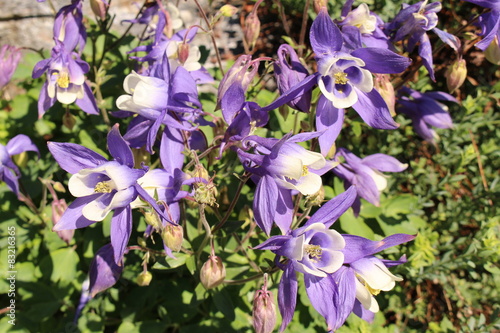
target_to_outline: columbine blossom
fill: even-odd
[[[421,93],[407,87],[403,87],[400,91],[404,96],[400,97],[398,101],[400,105],[398,110],[412,119],[414,131],[426,141],[433,142],[440,137],[437,134],[431,127],[444,128],[453,128],[453,122],[448,112],[448,107],[439,101],[445,101],[459,103],[454,97],[444,92],[429,92]]]
[[[19,134],[10,140],[5,146],[0,143],[0,181],[4,181],[13,193],[19,196],[19,184],[20,170],[12,160],[12,156],[28,151],[33,151],[39,154],[38,148],[33,143],[29,137],[23,134]]]
[[[373,89],[373,73],[385,74],[402,72],[410,63],[408,58],[398,55],[387,49],[369,47],[363,48],[359,38],[354,38],[350,35],[343,36],[341,32],[328,15],[324,7],[313,23],[310,34],[311,44],[316,56],[318,64],[318,85],[322,94],[318,102],[316,117],[316,126],[318,131],[323,131],[323,135],[319,139],[322,154],[327,154],[339,133],[342,127],[345,108],[352,107],[369,126],[380,129],[394,129],[399,126],[392,118],[386,103],[377,91]],[[350,43],[344,43],[344,37]]]
[[[0,91],[10,81],[13,75],[22,56],[20,49],[10,45],[3,45],[0,49]]]
[[[116,124],[108,134],[108,147],[114,160],[109,161],[102,156],[85,147],[75,144],[49,142],[48,147],[53,156],[62,168],[73,175],[70,179],[68,185],[70,193],[77,198],[71,203],[52,230],[56,231],[82,228],[104,219],[110,212],[114,211],[111,223],[111,240],[116,264],[120,265],[127,244],[130,236],[132,224],[131,208],[130,204],[139,195],[151,205],[163,218],[168,219],[159,208],[153,198],[137,184],[137,180],[145,174],[145,170],[133,169],[134,159],[131,150],[120,134]]]
[[[305,195],[312,195],[319,191],[322,184],[321,175],[334,167],[336,163],[327,162],[321,154],[307,150],[296,143],[318,136],[318,133],[307,133],[291,137],[288,135],[280,140],[274,139],[266,139],[255,136],[250,136],[245,139],[244,145],[253,146],[257,154],[252,154],[240,149],[236,151],[246,170],[252,173],[257,184],[254,202],[254,210],[256,223],[269,235],[274,220],[283,233],[288,232],[292,219],[292,209],[293,205],[291,196],[292,190],[297,191]]]
[[[76,53],[67,51],[63,44],[59,41],[56,41],[56,46],[52,49],[51,58],[43,60],[37,63],[33,70],[32,77],[37,78],[46,73],[47,79],[40,92],[38,104],[38,112],[40,118],[54,104],[56,100],[63,104],[70,104],[75,103],[85,112],[89,114],[99,114],[95,99],[89,86],[85,81],[85,75],[89,70],[89,65],[84,61],[80,59]]]
[[[362,237],[341,234],[328,228],[352,205],[356,197],[356,191],[354,186],[321,207],[302,227],[282,236],[274,236],[255,248],[263,250],[270,250],[277,255],[276,261],[284,271],[278,289],[278,304],[283,319],[280,331],[283,331],[292,319],[296,305],[298,284],[296,272],[302,272],[307,294],[313,306],[326,320],[329,331],[339,329],[352,311],[364,319],[371,320],[373,312],[379,311],[373,296],[380,290],[391,290],[399,279],[387,270],[387,266],[401,263],[405,261],[391,262],[375,258],[374,254],[384,249],[412,240],[415,236],[402,234],[392,235],[380,241],[371,241]]]
[[[381,172],[400,172],[405,170],[409,165],[401,163],[396,159],[388,155],[382,154],[375,154],[367,156],[362,159],[358,157],[351,152],[344,148],[339,148],[335,156],[336,161],[341,157],[345,158],[345,163],[340,163],[337,167],[332,170],[333,173],[344,180],[345,189],[352,185],[356,185],[357,197],[353,204],[353,208],[355,215],[359,214],[360,208],[360,198],[364,199],[376,206],[380,205],[380,192],[387,187],[387,179]]]
[[[83,23],[82,0],[72,0],[72,4],[62,7],[58,12],[55,18],[53,30],[54,40],[61,42],[67,52],[73,52],[77,47],[80,53],[82,53],[86,43],[86,29]]]

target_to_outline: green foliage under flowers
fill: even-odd
[[[108,127],[100,117],[87,115],[74,106],[69,107],[72,129],[68,129],[66,110],[58,103],[40,120],[37,116],[37,99],[43,80],[31,80],[31,69],[42,56],[27,52],[13,80],[22,92],[10,99],[0,101],[0,144],[19,134],[28,134],[41,151],[39,161],[32,152],[16,158],[22,172],[21,185],[40,206],[36,213],[17,199],[4,183],[0,184],[0,296],[2,307],[8,302],[9,285],[6,279],[7,231],[9,226],[16,227],[16,326],[9,325],[7,316],[0,317],[0,332],[116,332],[120,333],[149,332],[209,333],[214,332],[252,332],[251,316],[253,293],[262,286],[262,279],[254,279],[259,267],[266,270],[273,266],[274,257],[270,251],[255,251],[250,249],[266,239],[262,233],[257,236],[250,209],[255,186],[249,181],[243,188],[240,199],[215,245],[226,267],[228,283],[208,291],[199,282],[199,259],[206,260],[211,249],[208,243],[201,253],[192,254],[204,241],[203,227],[198,220],[198,206],[185,203],[185,234],[183,246],[189,253],[179,253],[176,260],[149,252],[149,267],[153,277],[149,286],[138,286],[137,277],[142,272],[144,252],[132,249],[126,256],[124,272],[117,284],[90,301],[75,324],[73,319],[80,297],[81,287],[96,251],[109,241],[110,219],[76,231],[69,246],[52,231],[51,195],[39,179],[58,181],[66,187],[69,176],[59,168],[47,150],[46,141],[79,143],[107,157],[106,138]],[[398,114],[396,121],[402,125],[397,131],[372,130],[351,112],[337,144],[361,156],[382,152],[410,164],[406,172],[391,174],[388,189],[383,192],[379,208],[364,202],[359,218],[349,210],[334,226],[337,230],[377,240],[395,233],[419,234],[413,242],[385,251],[385,257],[395,260],[405,253],[410,261],[392,270],[405,279],[395,289],[377,296],[381,309],[372,325],[352,315],[338,332],[433,332],[493,332],[500,329],[500,214],[497,209],[500,190],[500,109],[500,84],[497,78],[476,85],[466,82],[461,92],[464,97],[460,106],[449,104],[455,127],[450,130],[438,130],[440,138],[436,146],[423,142],[414,133],[409,120]],[[126,52],[138,44],[131,38],[124,41],[118,52],[106,53],[101,73],[94,73],[104,100],[98,102],[107,110],[113,110],[125,76],[129,72]],[[215,154],[203,162],[206,169],[215,176],[220,207],[208,212],[206,217],[210,225],[218,224],[217,214],[226,210],[238,186],[244,169],[230,152],[220,161],[215,160]],[[286,332],[314,333],[326,331],[324,320],[312,307],[304,289],[300,285],[296,313]],[[280,137],[291,130],[311,126],[310,115],[277,109],[271,116],[270,126],[255,134]],[[134,231],[129,244],[161,251],[161,238],[146,241],[141,237],[146,225],[143,215],[134,211]],[[438,73],[438,83],[430,84],[424,73],[415,84],[421,90],[444,90],[443,75]],[[325,201],[344,190],[340,180],[326,177]],[[272,101],[276,94],[263,90],[255,93],[261,104]],[[201,98],[206,110],[214,110],[214,95],[202,93]],[[270,273],[270,289],[276,298],[280,272]],[[89,42],[85,60],[91,63],[94,50]],[[73,199],[67,191],[57,193],[69,203]],[[127,121],[113,118],[111,122],[119,122],[123,134]],[[215,134],[206,132],[209,143]],[[88,36],[98,36],[95,29]],[[473,69],[479,74],[484,68]]]

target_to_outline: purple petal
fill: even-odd
[[[16,155],[26,151],[33,151],[39,153],[38,149],[34,143],[33,145],[33,143],[29,137],[23,134],[20,134],[14,137],[7,143],[6,148],[10,156]]]
[[[76,105],[80,107],[83,111],[89,114],[98,115],[99,113],[95,99],[95,98],[88,84],[86,82],[83,84],[83,88],[84,94],[82,98],[77,98],[75,102]]]
[[[434,81],[435,81],[435,77],[433,67],[432,45],[431,44],[428,36],[424,33],[420,39],[420,41],[418,53],[422,59],[425,68],[428,70],[430,78]]]
[[[147,134],[146,150],[151,154],[155,154],[153,149],[156,142],[157,135],[161,125],[165,117],[167,111],[165,109],[163,110],[162,110],[159,116],[154,121]]]
[[[89,274],[90,282],[89,291],[92,298],[98,293],[107,289],[114,285],[118,280],[123,269],[123,265],[117,265],[114,259],[112,244],[107,244],[98,250],[90,266]]]
[[[317,57],[319,58],[327,54],[331,54],[341,50],[343,41],[341,32],[338,27],[334,24],[325,7],[323,7],[313,23],[310,32],[310,37],[311,45]]]
[[[165,126],[162,136],[159,153],[161,162],[164,169],[170,174],[174,174],[174,169],[181,169],[184,161],[184,155],[182,154],[184,150],[184,145],[182,135],[180,130],[172,128]]]
[[[108,134],[107,139],[108,149],[109,151],[116,161],[123,165],[129,166],[130,168],[134,168],[134,158],[131,150],[128,144],[123,138],[120,133],[119,128],[119,124],[115,124],[112,128]]]
[[[369,126],[378,129],[395,129],[400,126],[393,119],[386,103],[378,92],[374,88],[372,91],[367,93],[357,90],[358,100],[352,107]]]
[[[108,160],[91,150],[78,144],[70,143],[64,143],[48,142],[48,148],[62,169],[72,174],[78,173],[82,169],[86,169],[93,168],[106,162],[108,162]]]
[[[243,89],[239,83],[234,83],[227,89],[221,100],[221,109],[224,119],[226,123],[231,124],[235,116],[241,109],[245,100],[245,93]]]
[[[276,235],[278,236],[273,236],[269,238],[269,239],[255,247],[252,249],[263,250],[269,250],[274,251],[272,250],[277,250],[283,246],[287,241],[291,239],[291,236],[286,236]]]
[[[334,198],[329,201],[316,211],[310,219],[305,223],[303,227],[306,227],[314,223],[322,223],[328,228],[346,211],[350,208],[355,199],[357,195],[356,188],[355,186],[352,186],[344,192],[338,195]]]
[[[286,93],[282,93],[280,97],[270,104],[262,108],[261,111],[270,111],[275,109],[282,105],[287,103],[301,96],[310,90],[316,84],[317,78],[321,75],[318,73],[307,76],[305,79],[289,89]]]
[[[271,176],[265,175],[260,180],[255,191],[255,196],[253,205],[256,223],[267,235],[269,235],[273,224],[278,198],[278,187],[277,185]]]
[[[137,191],[137,192],[141,198],[148,202],[155,211],[159,214],[161,218],[165,219],[168,222],[172,224],[177,224],[174,222],[169,219],[160,207],[156,202],[155,199],[150,196],[147,192],[147,191],[142,188],[139,184],[135,184],[134,186]]]
[[[378,153],[380,154],[376,154],[370,155],[362,159],[362,164],[374,169],[378,170],[382,172],[400,172],[406,169],[409,166],[400,162],[395,158],[391,156],[384,154]]]
[[[278,305],[282,318],[282,322],[280,328],[280,332],[283,332],[292,319],[295,310],[297,298],[297,293],[298,285],[297,280],[296,273],[292,265],[288,265],[285,269],[279,284],[278,289]]]
[[[342,234],[347,244],[342,251],[344,254],[344,263],[349,264],[366,256],[372,255],[390,247],[408,242],[414,239],[417,235],[399,234],[395,234],[387,237],[379,241],[374,241],[358,236]]]
[[[322,155],[326,156],[335,142],[342,128],[344,120],[344,109],[339,109],[333,106],[332,102],[322,95],[319,98],[316,111],[316,130],[324,133],[318,138]]]
[[[354,302],[353,313],[355,314],[362,319],[370,323],[372,323],[374,319],[375,314],[372,312],[364,308],[364,306],[356,299],[355,304]]]
[[[360,48],[352,52],[351,55],[362,59],[365,63],[364,69],[366,69],[373,73],[386,74],[402,73],[411,63],[411,59],[407,57],[401,56],[387,49],[375,48],[368,47],[366,48]]]
[[[132,227],[132,212],[129,204],[128,206],[121,208],[116,208],[113,216],[111,220],[111,242],[113,249],[115,263],[118,265],[121,265],[124,253],[131,235]]]
[[[497,0],[465,0],[465,1],[481,6],[486,8],[490,8],[496,10],[500,10],[500,2]]]
[[[437,28],[434,28],[433,30],[443,42],[447,44],[451,47],[452,47],[457,53],[461,47],[461,43],[459,39],[455,36],[449,33],[444,31]]]
[[[281,230],[282,234],[286,234],[290,229],[293,219],[293,208],[294,208],[291,191],[289,189],[285,189],[279,188],[279,193],[277,201],[276,211],[274,215],[274,219],[276,224]]]
[[[11,190],[13,192],[17,195],[19,195],[19,187],[18,176],[16,176],[15,172],[12,170],[8,168],[2,168],[4,167],[0,168],[0,180],[4,181]]]
[[[49,108],[53,106],[56,100],[56,98],[55,97],[51,98],[48,96],[48,81],[46,81],[43,85],[40,91],[39,99],[37,104],[38,106],[38,118],[40,119]]]
[[[54,226],[52,231],[71,230],[86,227],[96,222],[87,219],[82,215],[82,210],[88,203],[93,201],[102,194],[97,193],[92,195],[77,198],[68,206],[66,210],[63,214],[58,222]]]

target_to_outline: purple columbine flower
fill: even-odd
[[[51,58],[42,60],[35,65],[32,75],[33,78],[39,78],[46,72],[47,79],[40,92],[38,107],[39,119],[55,103],[56,99],[63,104],[70,104],[75,103],[85,112],[89,114],[99,114],[95,99],[89,86],[85,81],[85,75],[89,70],[89,66],[85,61],[81,60],[76,53],[68,51],[60,41],[56,40],[56,46],[52,49]]]
[[[82,297],[81,302],[84,306],[89,299],[94,297],[98,293],[112,287],[118,280],[123,269],[122,262],[115,262],[114,251],[112,244],[107,244],[98,250],[90,266],[89,275],[89,281],[88,292],[84,289],[82,292]]]
[[[29,137],[23,134],[19,134],[10,140],[5,146],[0,143],[0,181],[4,181],[11,190],[14,193],[19,196],[19,184],[20,170],[12,160],[12,156],[28,151],[33,151],[39,154],[38,148],[33,143]]]
[[[499,47],[500,33],[500,1],[496,0],[463,0],[486,8],[491,8],[491,11],[485,13],[480,15],[477,24],[482,30],[480,34],[483,38],[483,39],[475,45],[483,51],[485,51],[489,48],[492,48],[491,53],[496,54],[500,53]],[[489,59],[487,59],[494,63],[500,62],[500,59],[493,59],[497,61],[492,61]]]
[[[345,158],[345,163],[340,163],[336,168],[332,169],[333,173],[344,180],[344,185],[346,189],[352,185],[356,185],[357,197],[353,204],[353,208],[355,215],[359,214],[361,203],[360,198],[364,199],[376,206],[380,205],[380,192],[387,187],[387,179],[381,172],[400,172],[405,170],[409,165],[401,163],[396,159],[388,155],[382,154],[373,154],[361,159],[345,148],[339,148],[335,156],[335,160],[339,160],[339,156]]]
[[[115,125],[108,135],[108,147],[114,160],[109,161],[102,156],[85,147],[75,144],[49,142],[48,146],[49,150],[62,168],[73,175],[70,179],[68,185],[70,193],[77,198],[71,203],[53,229],[55,231],[82,228],[104,219],[110,212],[114,211],[111,221],[111,240],[116,264],[120,265],[127,244],[131,233],[132,226],[131,203],[139,195],[145,200],[163,217],[168,220],[151,196],[137,184],[137,180],[145,174],[145,170],[134,169],[134,160],[132,152],[118,130],[118,125]]]
[[[296,305],[298,284],[296,272],[302,272],[307,294],[313,306],[326,320],[329,332],[341,327],[351,312],[358,314],[364,319],[370,319],[370,314],[379,310],[371,296],[376,294],[379,290],[390,290],[399,279],[390,273],[385,267],[404,262],[404,260],[393,262],[378,259],[372,255],[382,250],[411,240],[416,236],[401,234],[392,235],[380,241],[371,241],[362,237],[340,234],[328,228],[350,207],[357,195],[354,186],[321,207],[302,227],[282,236],[274,236],[255,248],[263,250],[270,250],[277,255],[276,262],[284,271],[278,289],[278,304],[283,320],[279,331],[283,331],[292,319]],[[369,297],[364,291],[370,292]]]
[[[10,81],[13,75],[22,56],[20,49],[10,45],[3,45],[0,49],[0,91]]]
[[[277,81],[278,87],[280,94],[286,94],[291,88],[295,86],[305,79],[309,74],[306,68],[302,64],[294,49],[289,44],[284,44],[279,47],[277,54],[279,59],[273,63],[275,76]],[[299,97],[287,103],[287,105],[294,109],[304,112],[309,112],[311,104],[312,93],[311,89]]]
[[[70,53],[74,51],[77,47],[80,54],[82,53],[86,43],[86,29],[83,23],[82,0],[72,0],[72,4],[62,7],[55,16],[53,31],[54,40],[60,41],[66,50]]]
[[[323,8],[313,23],[310,34],[311,45],[315,53],[318,64],[318,85],[322,94],[317,104],[316,123],[317,130],[324,132],[319,138],[321,152],[326,156],[342,128],[345,108],[352,107],[369,126],[380,129],[394,129],[399,126],[392,118],[386,103],[377,91],[373,89],[373,78],[372,73],[389,74],[402,72],[408,67],[410,60],[387,49],[370,47],[363,48],[360,39],[349,35],[344,36],[328,15],[326,8]],[[349,42],[344,44],[344,38]]]
[[[269,235],[274,220],[284,234],[289,230],[292,219],[293,204],[291,195],[294,190],[306,195],[312,195],[320,190],[322,183],[321,176],[336,165],[336,163],[328,162],[321,154],[307,150],[296,143],[318,137],[318,133],[303,133],[292,137],[288,135],[279,140],[275,139],[266,139],[255,136],[249,136],[243,141],[243,146],[254,146],[255,155],[239,149],[236,151],[246,170],[254,175],[253,179],[257,186],[253,205],[256,223]]]
[[[407,87],[403,87],[399,92],[408,96],[399,97],[398,103],[400,104],[398,111],[406,115],[412,119],[413,127],[416,133],[425,140],[434,143],[439,137],[435,131],[430,127],[444,128],[453,128],[453,122],[448,112],[448,107],[439,101],[458,102],[453,96],[443,92],[429,92],[421,93]]]

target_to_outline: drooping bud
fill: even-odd
[[[278,60],[273,63],[274,67],[275,75],[280,93],[281,94],[286,93],[289,89],[298,84],[305,79],[308,74],[307,70],[301,63],[298,56],[293,48],[289,45],[283,43],[278,50]],[[309,112],[311,104],[312,92],[313,91],[309,90],[302,95],[287,103],[287,105],[294,109],[304,112]]]
[[[20,49],[9,45],[3,45],[0,49],[0,89],[2,89],[11,79],[15,71],[22,56]]]
[[[174,252],[180,251],[183,239],[184,234],[182,226],[178,225],[174,225],[167,223],[163,230],[161,235],[164,243],[168,248]]]
[[[107,7],[108,9],[109,5],[107,1],[101,0],[90,0],[90,5],[93,12],[93,13],[103,21],[106,19]]]
[[[271,333],[274,329],[276,322],[276,310],[274,302],[272,293],[267,290],[267,273],[264,278],[264,284],[261,290],[256,291],[254,298],[253,305],[253,310],[252,314],[253,320],[253,325],[256,333]]]
[[[322,8],[327,6],[327,4],[328,0],[313,0],[313,4],[315,13],[318,14],[320,13]]]
[[[123,269],[123,264],[117,265],[114,259],[114,252],[111,244],[107,244],[98,250],[90,266],[89,274],[90,282],[89,290],[91,297],[94,297],[96,294],[109,288],[115,284],[119,278]]]
[[[76,123],[76,119],[70,112],[66,112],[63,116],[63,118],[62,122],[64,126],[70,130],[72,130]]]
[[[222,16],[229,17],[233,16],[234,15],[238,12],[238,8],[234,6],[227,4],[223,6],[219,9],[219,10],[222,15]]]
[[[157,230],[161,230],[163,226],[161,219],[157,213],[154,210],[150,209],[152,210],[147,210],[143,212],[145,218],[145,222],[149,225],[150,225]]]
[[[54,200],[51,205],[52,211],[52,222],[54,226],[57,224],[61,217],[68,207],[67,203],[66,203],[65,199],[57,199],[59,200]],[[73,238],[74,234],[74,229],[70,230],[65,230],[57,231],[57,236],[58,234],[59,238],[65,242],[69,245],[69,244]]]
[[[484,54],[486,59],[493,64],[498,65],[500,65],[500,48],[499,41],[497,36],[495,36],[493,40],[485,51]]]
[[[389,75],[385,74],[375,74],[374,87],[380,94],[386,103],[389,109],[391,114],[393,117],[396,115],[395,108],[395,103],[396,101],[394,88],[392,84],[389,79]]]
[[[138,275],[136,279],[136,283],[140,286],[148,286],[150,283],[153,277],[151,272],[147,271],[143,271]]]
[[[200,280],[203,285],[206,289],[214,288],[221,284],[225,278],[226,274],[225,267],[220,257],[214,255],[210,255],[208,260],[204,264],[201,269],[200,274]]]
[[[58,192],[62,193],[66,193],[66,190],[63,185],[59,182],[54,182],[52,185],[55,191],[56,190]]]
[[[255,44],[260,34],[260,27],[261,23],[257,15],[257,10],[263,0],[259,0],[254,6],[250,14],[246,18],[244,24],[243,31],[245,44],[249,51],[254,49]]]
[[[189,52],[190,48],[188,43],[186,43],[182,42],[184,43],[179,43],[177,52],[179,61],[182,65],[185,63],[189,56]]]
[[[445,74],[447,81],[447,86],[450,93],[454,92],[457,89],[463,84],[467,76],[466,60],[462,59],[458,59],[449,66],[448,67]]]

